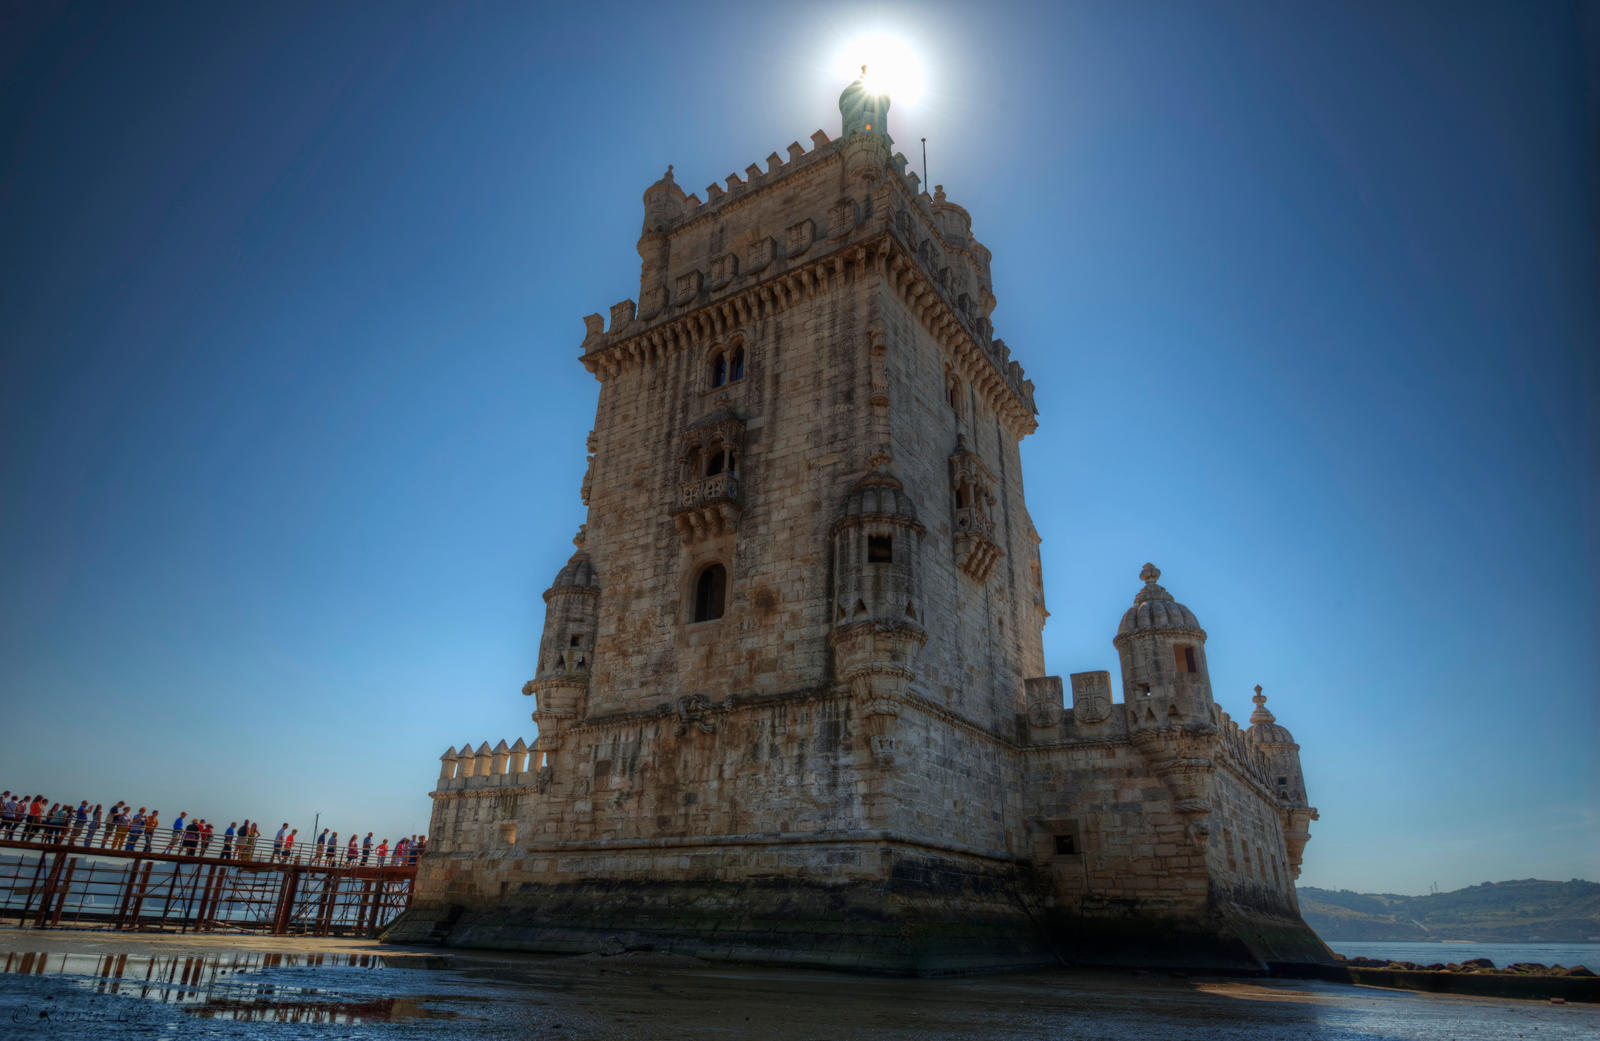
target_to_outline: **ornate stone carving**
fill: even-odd
[[[1072,674],[1070,678],[1072,687],[1074,721],[1082,725],[1090,725],[1102,722],[1111,717],[1111,700],[1110,673],[1106,671]]]
[[[691,694],[679,697],[674,705],[664,704],[659,707],[658,713],[664,716],[676,714],[677,722],[673,733],[677,736],[684,736],[691,728],[706,733],[716,733],[717,726],[707,716],[713,707],[711,699],[706,694]]]
[[[1004,551],[996,540],[992,513],[996,500],[993,490],[996,478],[978,456],[970,450],[963,434],[958,436],[957,450],[949,457],[953,499],[952,530],[956,559],[960,569],[980,583],[986,582]]]
[[[786,230],[786,256],[795,257],[803,253],[812,245],[814,238],[814,229],[813,222],[809,219],[805,219],[797,223],[790,225]]]

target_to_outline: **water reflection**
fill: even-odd
[[[179,1006],[194,1016],[235,1021],[352,1024],[422,1018],[454,1018],[454,1013],[428,1009],[422,997],[377,997],[361,1000],[319,1000],[320,988],[284,981],[278,972],[302,970],[380,970],[392,968],[441,968],[445,960],[425,957],[390,957],[381,955],[303,954],[231,952],[217,955],[143,956],[29,952],[6,953],[0,973],[23,975],[62,975],[74,978],[72,982],[93,993],[119,995]]]

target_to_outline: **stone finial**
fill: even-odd
[[[1249,718],[1252,725],[1275,722],[1275,717],[1272,712],[1265,707],[1266,697],[1262,692],[1263,688],[1259,684],[1254,687],[1255,694],[1252,700],[1256,707]]]
[[[492,750],[492,754],[496,754],[496,755],[508,753],[510,750],[503,738],[501,738]]]
[[[531,696],[536,693],[535,680],[528,680],[523,686],[521,691],[524,696]]]
[[[1146,584],[1136,594],[1134,600],[1135,606],[1151,601],[1174,601],[1172,595],[1156,582],[1163,572],[1153,564],[1147,562],[1141,570],[1139,577]]]
[[[452,746],[445,751],[440,757],[441,760],[454,760],[456,757],[456,749]]]
[[[867,461],[869,470],[886,470],[892,463],[892,456],[885,450],[881,450],[870,454]]]
[[[586,538],[586,523],[580,525],[575,535],[572,540],[573,545],[581,550],[585,544]]]
[[[933,197],[934,203],[941,206],[946,202],[946,197],[943,185],[936,185]]]

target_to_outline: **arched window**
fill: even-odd
[[[740,380],[744,377],[745,353],[743,346],[736,346],[731,353],[728,365],[728,373],[727,377],[729,382]]]
[[[710,363],[710,386],[714,388],[723,386],[728,381],[728,369],[727,358],[720,349],[713,353]]]
[[[888,536],[867,536],[867,564],[886,564],[893,562],[892,537]]]
[[[697,622],[717,619],[723,616],[725,601],[726,571],[722,564],[714,563],[705,568],[700,574],[696,583],[693,620]]]

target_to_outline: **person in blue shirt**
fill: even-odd
[[[184,835],[186,811],[179,813],[172,826],[170,840],[164,852],[170,852],[181,843]]]
[[[230,824],[224,833],[222,847],[220,853],[220,859],[232,859],[233,848],[237,825],[237,822],[230,822]]]

